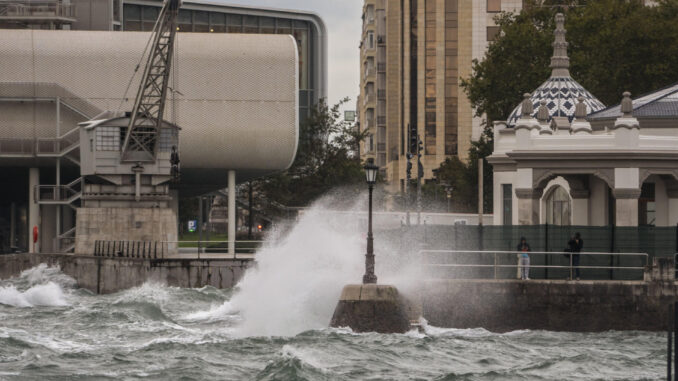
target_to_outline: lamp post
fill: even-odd
[[[447,199],[447,212],[450,213],[450,203],[452,196],[452,192],[453,188],[451,186],[447,186],[445,187]]]
[[[377,282],[377,278],[374,272],[375,262],[373,248],[372,219],[372,201],[373,187],[376,182],[378,167],[373,164],[373,159],[369,159],[364,167],[369,191],[369,200],[368,223],[367,248],[365,264],[366,266],[365,273],[363,277],[363,284],[374,284]]]

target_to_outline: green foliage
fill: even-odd
[[[624,1],[620,0],[570,1],[565,3],[582,5],[578,7],[535,7],[535,0],[530,0],[520,14],[502,13],[495,18],[503,33],[489,47],[482,61],[474,60],[472,66],[472,76],[462,79],[461,84],[479,116],[486,114],[488,122],[506,119],[514,107],[521,101],[523,93],[532,91],[548,78],[554,27],[554,16],[557,11],[565,13],[572,76],[606,105],[619,103],[623,91],[629,90],[636,96],[659,88],[676,81],[678,69],[678,29],[678,0],[665,0],[653,7],[645,6],[638,0]]]
[[[678,81],[678,23],[678,0],[662,0],[657,6],[649,7],[636,0],[572,0],[548,1],[526,0],[524,10],[520,14],[501,13],[495,19],[502,32],[489,47],[482,61],[474,60],[472,64],[472,75],[460,81],[478,116],[486,115],[485,130],[480,140],[472,144],[469,163],[455,162],[451,159],[442,164],[440,170],[441,180],[474,190],[454,190],[461,211],[476,210],[477,161],[479,157],[485,158],[492,153],[492,122],[506,119],[522,99],[522,94],[534,90],[550,76],[555,12],[565,12],[571,75],[607,106],[620,102],[622,92],[627,90],[636,96]],[[484,200],[485,210],[491,212],[492,167],[485,162],[484,180],[485,188]]]
[[[365,135],[343,120],[339,107],[349,100],[346,98],[331,107],[322,99],[312,110],[310,116],[300,129],[299,148],[294,162],[290,168],[285,172],[256,181],[254,185],[259,193],[270,200],[288,206],[306,206],[323,194],[338,186],[360,189],[364,188],[364,174],[360,160],[354,153],[358,151],[360,142],[364,139]]]

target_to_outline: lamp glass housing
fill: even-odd
[[[366,175],[366,180],[368,184],[372,185],[376,183],[377,174],[379,169],[378,167],[374,165],[372,161],[368,161],[368,162],[364,167],[364,168]]]

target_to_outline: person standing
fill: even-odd
[[[529,271],[530,259],[528,253],[531,249],[525,238],[526,237],[521,237],[520,242],[518,245],[516,250],[519,252],[519,261],[520,279],[525,280],[529,280]]]
[[[580,280],[580,267],[579,269],[580,261],[580,253],[583,247],[583,241],[579,232],[577,232],[571,239],[568,243],[568,247],[571,257],[571,263],[574,269],[576,280]]]

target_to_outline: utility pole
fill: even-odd
[[[248,181],[250,182],[248,183],[249,187],[248,192],[249,190],[248,199],[248,210],[249,208],[248,215],[248,240],[252,240],[253,238],[252,234],[253,224],[253,188],[252,181]]]
[[[419,139],[417,134],[418,141],[417,144],[417,162],[418,166],[417,185],[417,224],[420,225],[421,223],[421,181],[423,177],[423,166],[421,162],[421,158],[423,149],[423,142]]]
[[[483,173],[484,175],[483,164],[484,166],[483,158],[479,158],[478,161],[478,211],[479,225],[482,226],[484,221],[482,221],[484,212],[484,192],[483,188],[484,186],[483,179],[484,181]]]

